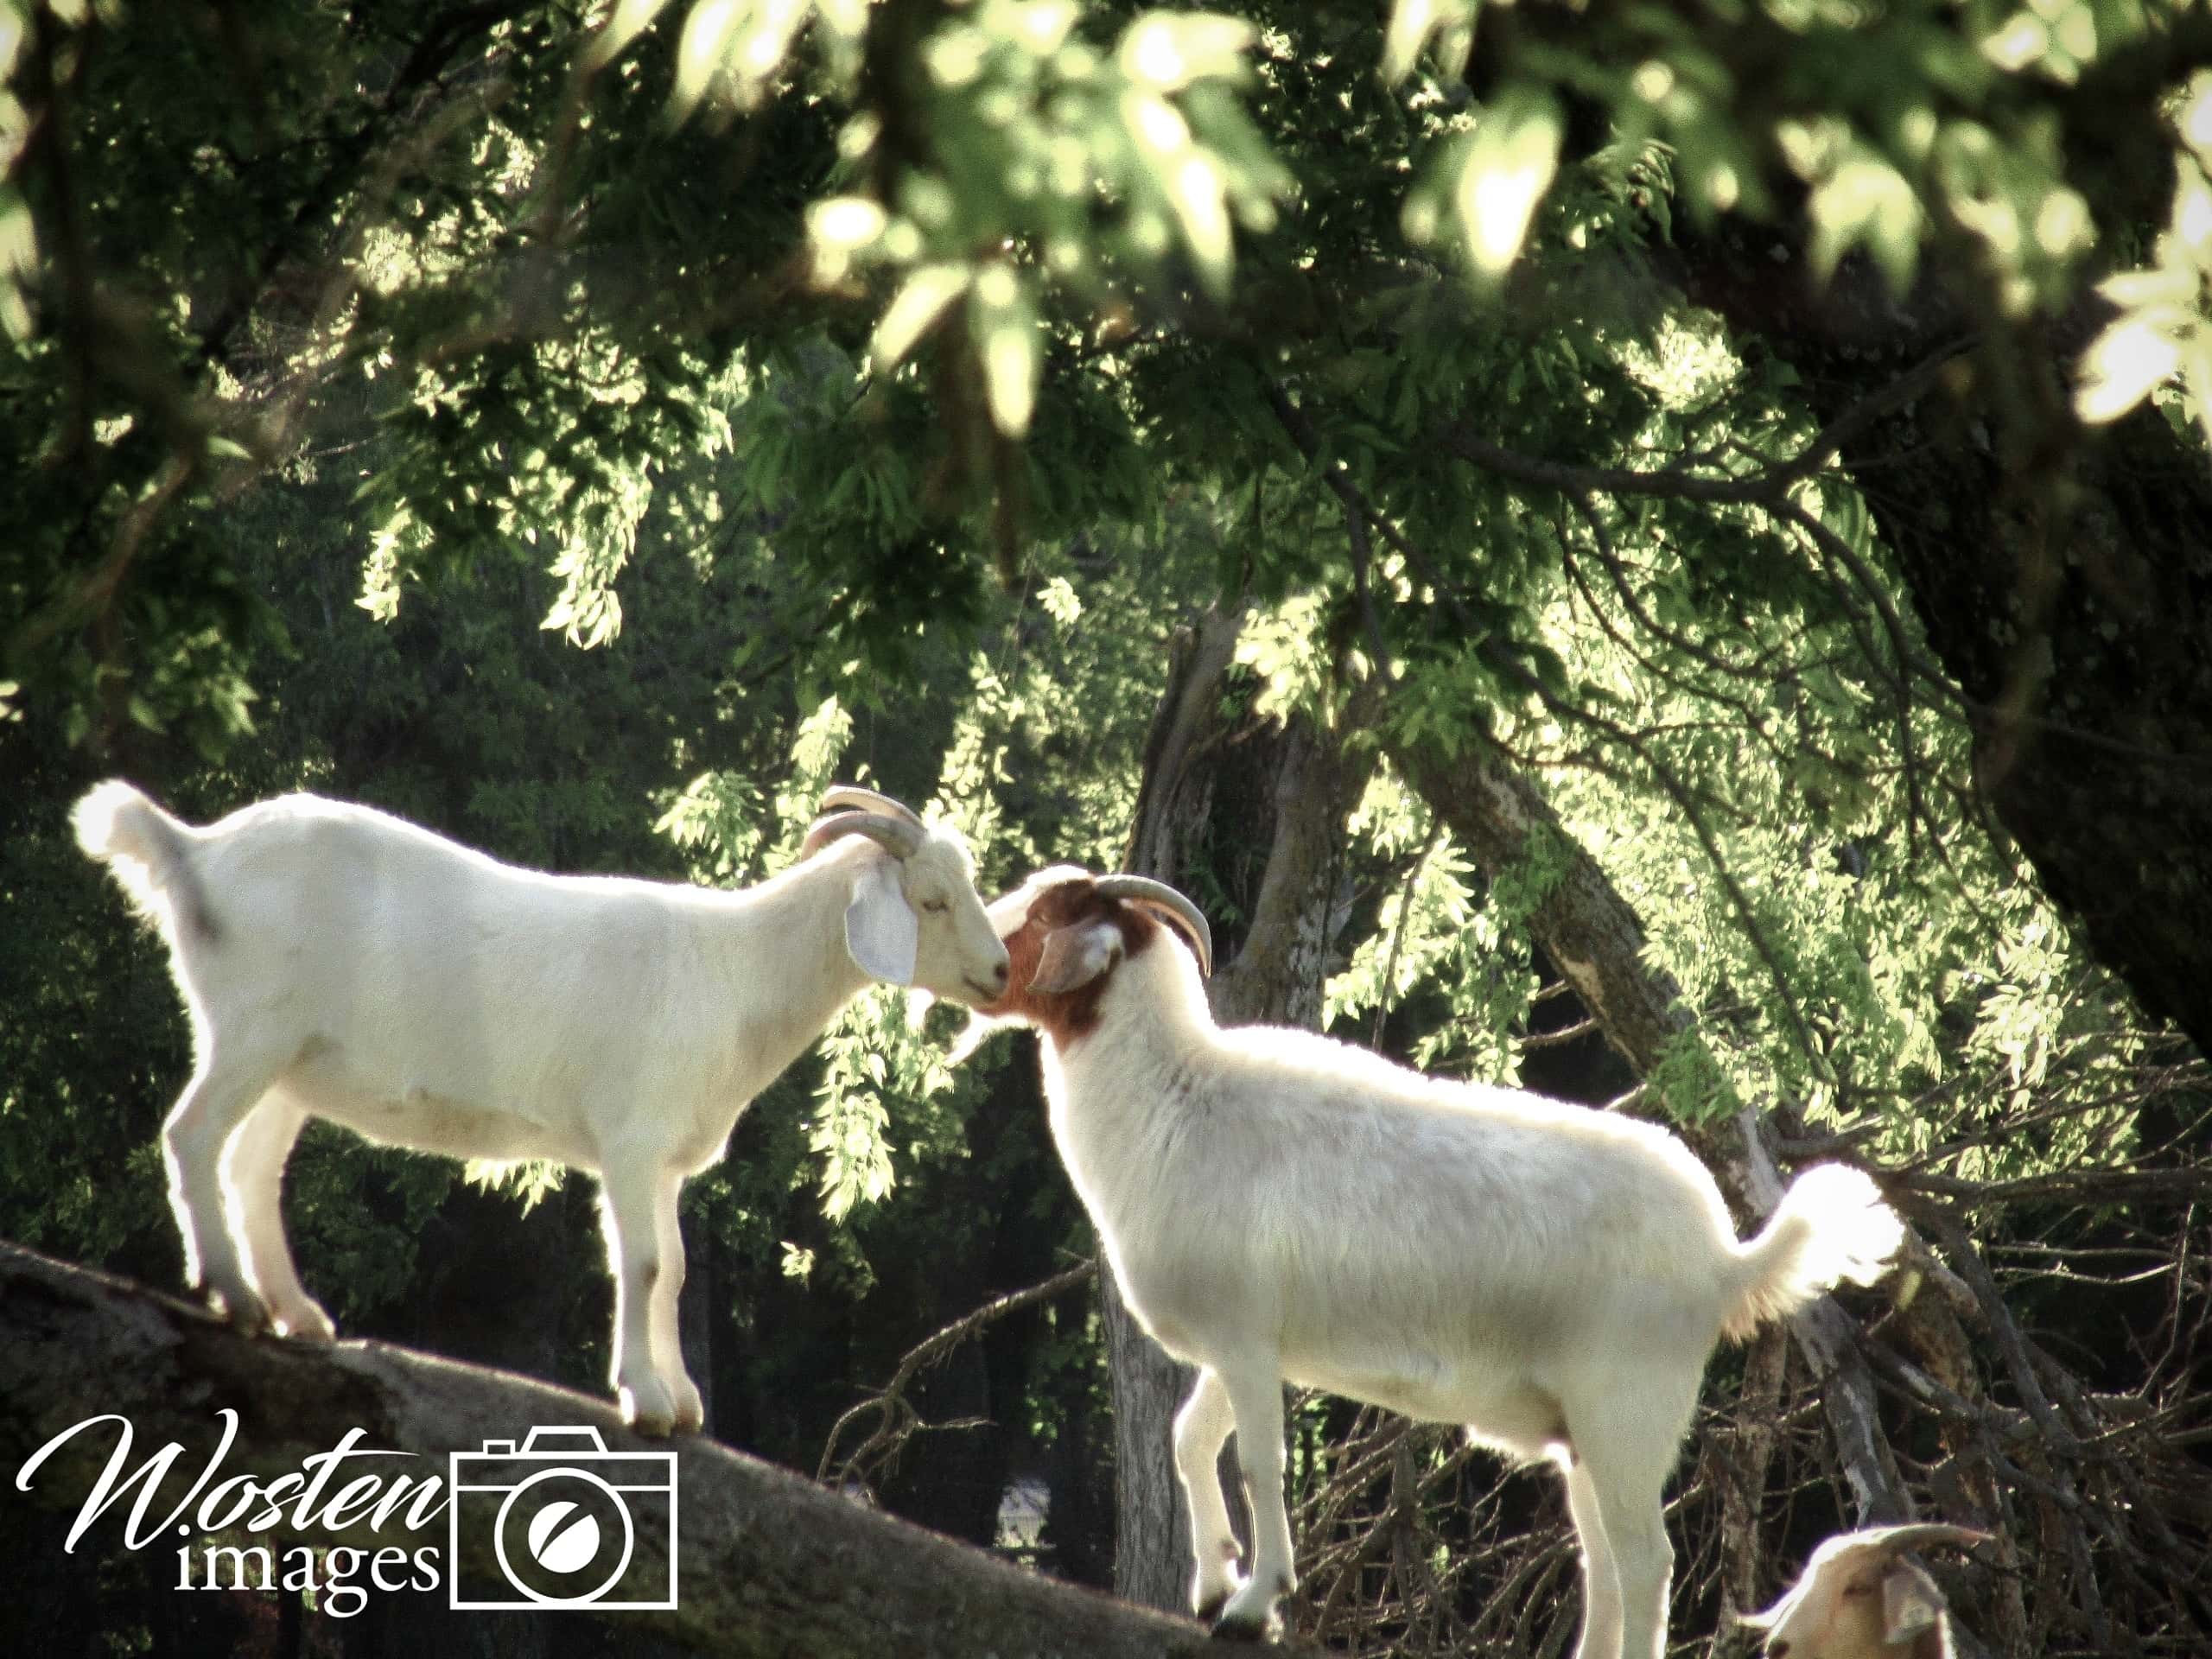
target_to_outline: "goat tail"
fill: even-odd
[[[1755,1238],[1737,1246],[1740,1277],[1734,1299],[1724,1315],[1724,1333],[1732,1339],[1745,1339],[1761,1325],[1794,1313],[1845,1278],[1862,1285],[1878,1280],[1904,1239],[1904,1226],[1867,1174],[1841,1165],[1821,1165],[1805,1171],[1793,1182],[1769,1224]]]
[[[212,941],[219,932],[192,857],[191,830],[128,782],[109,779],[86,793],[73,809],[72,822],[79,844],[89,857],[106,864],[137,909],[166,928],[185,927]]]

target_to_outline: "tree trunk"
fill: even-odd
[[[2100,435],[2080,427],[2065,397],[2074,359],[2105,314],[2094,298],[2061,322],[2012,328],[1996,346],[1956,359],[1934,389],[1860,429],[1840,454],[1845,467],[1863,469],[1865,499],[1908,587],[1930,646],[1972,706],[1976,788],[2052,895],[2076,916],[2083,940],[2154,1014],[2174,1020],[2207,1054],[2212,1048],[2212,479],[2196,430],[2178,434],[2148,405]],[[1823,422],[1888,386],[1975,327],[1926,279],[1903,304],[1891,302],[1877,274],[1849,261],[1825,290],[1808,276],[1802,247],[1782,233],[1756,232],[1685,244],[1684,289],[1792,365]]]
[[[613,1624],[737,1656],[1202,1656],[1212,1649],[1197,1626],[1055,1582],[863,1509],[791,1473],[698,1438],[645,1443],[621,1428],[611,1404],[518,1376],[467,1366],[374,1342],[322,1347],[242,1338],[199,1308],[130,1283],[0,1243],[0,1459],[10,1472],[10,1531],[57,1553],[116,1444],[118,1430],[105,1423],[72,1436],[26,1477],[19,1471],[38,1449],[87,1420],[113,1413],[134,1430],[124,1477],[168,1441],[183,1447],[176,1472],[196,1477],[220,1440],[219,1411],[237,1412],[240,1432],[215,1478],[278,1478],[361,1429],[360,1446],[413,1453],[408,1476],[445,1475],[447,1454],[522,1435],[531,1425],[588,1425],[613,1452],[668,1451],[675,1456],[677,1526],[649,1504],[633,1503],[633,1573],[665,1575],[674,1553],[676,1609],[600,1615]],[[315,1533],[312,1542],[445,1550],[447,1518],[441,1510],[415,1532],[396,1514],[379,1529]],[[174,1558],[173,1534],[159,1523],[185,1491],[174,1478],[148,1503],[156,1574]],[[500,1582],[487,1544],[464,1542],[464,1581],[489,1589]],[[86,1535],[97,1549],[118,1535],[134,1493],[126,1495]],[[0,1614],[0,1649],[48,1652],[47,1631],[10,1632]],[[367,1467],[390,1475],[392,1459],[343,1464],[323,1501]],[[567,1630],[575,1613],[515,1614]],[[303,1540],[263,1535],[275,1554]]]
[[[1196,1373],[1172,1359],[1142,1332],[1128,1309],[1113,1273],[1100,1274],[1102,1319],[1107,1337],[1115,1456],[1115,1589],[1117,1595],[1137,1605],[1168,1611],[1188,1611],[1192,1560],[1188,1513],[1174,1471],[1171,1440],[1173,1417]]]
[[[1223,686],[1243,620],[1241,612],[1211,612],[1174,642],[1167,685],[1146,745],[1145,768],[1125,868],[1192,891],[1223,890],[1242,899],[1249,921],[1232,957],[1226,928],[1217,940],[1217,969],[1208,988],[1214,1015],[1224,1023],[1319,1024],[1327,948],[1342,918],[1337,898],[1344,821],[1363,785],[1373,759],[1348,757],[1333,735],[1301,721],[1262,733],[1235,733],[1222,712]],[[1137,1327],[1109,1272],[1102,1276],[1116,1442],[1116,1592],[1130,1600],[1173,1610],[1187,1606],[1191,1571],[1188,1516],[1173,1466],[1172,1420],[1194,1376],[1170,1358]],[[1224,1452],[1223,1475],[1237,1491],[1232,1452]],[[1266,860],[1255,870],[1247,854],[1263,846]],[[1231,735],[1237,735],[1235,764],[1225,764]]]

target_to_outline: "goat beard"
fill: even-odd
[[[1001,1031],[1012,1029],[1020,1022],[992,1016],[971,1009],[967,1023],[946,1058],[947,1067],[959,1066],[969,1058],[991,1037]]]
[[[1001,1030],[1011,1029],[1018,1022],[992,1016],[969,1007],[967,1021],[944,1061],[948,1069],[957,1067],[969,1058],[984,1042]],[[929,1012],[939,999],[925,988],[916,988],[909,991],[906,999],[906,1020],[910,1031],[919,1033]]]

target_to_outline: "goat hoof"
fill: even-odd
[[[696,1385],[688,1376],[680,1378],[677,1388],[673,1419],[674,1432],[680,1433],[696,1433],[703,1428],[704,1413],[703,1402]]]
[[[1232,1598],[1243,1588],[1246,1580],[1232,1561],[1227,1566],[1225,1577],[1217,1588],[1210,1588],[1203,1581],[1194,1586],[1193,1594],[1196,1618],[1200,1623],[1211,1626],[1220,1618]]]
[[[1224,1614],[1213,1623],[1210,1630],[1211,1637],[1219,1641],[1256,1643],[1266,1640],[1275,1622],[1272,1615],[1263,1615],[1257,1618],[1232,1618]]]
[[[640,1435],[651,1438],[666,1438],[671,1434],[676,1415],[666,1389],[656,1381],[648,1381],[635,1387],[627,1384],[619,1386],[619,1402],[624,1423]]]
[[[321,1306],[310,1301],[296,1307],[281,1310],[276,1314],[275,1325],[277,1334],[290,1340],[315,1344],[333,1343],[336,1334],[334,1323]]]
[[[272,1330],[270,1310],[262,1298],[250,1288],[240,1285],[225,1288],[211,1285],[207,1294],[211,1309],[218,1317],[228,1322],[238,1334],[252,1338]]]
[[[1253,1583],[1248,1580],[1230,1598],[1211,1626],[1211,1635],[1224,1641],[1261,1642],[1282,1630],[1275,1597],[1258,1593]]]

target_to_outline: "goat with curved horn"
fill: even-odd
[[[910,807],[894,798],[860,785],[838,784],[828,786],[823,796],[820,810],[825,814],[841,808],[857,808],[905,819],[919,827],[924,821]]]
[[[856,834],[867,836],[899,859],[911,858],[924,842],[927,832],[918,821],[869,811],[849,810],[831,813],[814,820],[802,842],[799,856],[803,861],[837,840]]]
[[[1212,944],[1209,923],[1196,904],[1186,896],[1168,885],[1138,874],[1110,874],[1096,879],[1095,889],[1103,897],[1123,899],[1148,907],[1164,915],[1190,938],[1194,947],[1202,976],[1211,976],[1212,970]]]
[[[1795,1310],[1840,1279],[1872,1283],[1902,1241],[1902,1225],[1865,1172],[1834,1165],[1802,1171],[1764,1230],[1741,1241],[1710,1173],[1659,1126],[1510,1090],[1423,1076],[1310,1031],[1217,1024],[1198,971],[1211,951],[1204,920],[1188,898],[1155,881],[1054,866],[988,906],[1010,959],[1006,990],[975,1007],[973,1033],[1010,1024],[1037,1029],[1052,1136],[1134,1316],[1169,1353],[1201,1369],[1174,1427],[1173,1451],[1193,1527],[1192,1606],[1218,1618],[1217,1634],[1257,1637],[1297,1582],[1284,1487],[1283,1380],[1330,1390],[1422,1420],[1460,1424],[1478,1444],[1560,1469],[1583,1551],[1584,1625],[1575,1659],[1663,1659],[1672,1562],[1663,1493],[1713,1347]],[[1215,1460],[1233,1430],[1252,1511],[1250,1567],[1244,1573]],[[1792,1648],[1788,1659],[1875,1659],[1875,1654]]]

